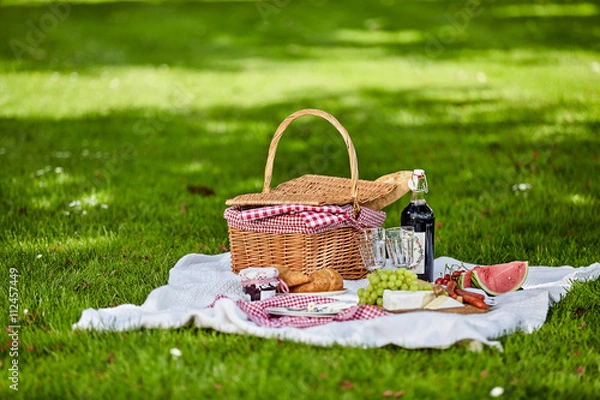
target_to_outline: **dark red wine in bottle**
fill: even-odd
[[[420,169],[414,169],[412,178],[409,182],[409,186],[412,191],[412,198],[410,202],[404,209],[401,214],[401,226],[410,226],[414,227],[415,234],[414,253],[414,258],[410,269],[417,274],[418,278],[429,282],[433,282],[434,264],[434,239],[435,217],[434,212],[430,206],[426,202],[425,195],[428,191],[428,185],[424,170]]]

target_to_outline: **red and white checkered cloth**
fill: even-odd
[[[259,207],[250,207],[234,206],[225,210],[224,215],[230,227],[254,232],[267,233],[277,233],[281,234],[290,233],[316,234],[339,228],[352,227],[356,229],[361,229],[367,227],[381,227],[386,217],[385,212],[372,210],[363,207],[355,219],[353,207],[349,204],[341,206],[328,205],[322,206],[316,206],[293,204]]]
[[[267,308],[278,307],[289,308],[287,307],[299,308],[303,308],[307,307],[309,303],[320,304],[335,302],[336,300],[331,298],[316,296],[298,296],[290,295],[288,296],[278,296],[264,300],[251,302],[243,300],[237,300],[236,304],[241,310],[247,314],[248,318],[259,326],[278,328],[286,327],[305,328],[321,325],[335,321],[367,320],[387,315],[382,309],[371,305],[362,305],[354,306],[343,311],[333,317],[276,316],[270,315],[266,310]],[[215,302],[219,299],[227,296],[220,295],[215,300]],[[210,307],[214,306],[214,301],[213,303]]]

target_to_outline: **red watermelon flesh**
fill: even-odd
[[[471,282],[473,286],[481,289],[493,296],[518,290],[524,284],[528,271],[528,262],[520,261],[513,261],[513,262],[488,266],[479,266],[472,269]]]
[[[472,287],[471,281],[472,277],[472,270],[468,270],[462,274],[461,275],[459,281],[459,287],[463,289]]]

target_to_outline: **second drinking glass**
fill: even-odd
[[[411,267],[414,259],[413,255],[414,249],[414,227],[406,226],[402,227],[387,228],[385,233],[389,256],[393,265],[397,267],[407,268]]]

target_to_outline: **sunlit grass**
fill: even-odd
[[[600,82],[600,74],[593,69],[593,57],[580,56],[558,68],[554,66],[526,67],[509,70],[494,63],[483,62],[460,65],[428,62],[424,64],[394,57],[383,57],[376,63],[355,59],[360,53],[355,52],[339,57],[333,62],[320,55],[320,60],[287,63],[259,61],[246,67],[242,73],[226,71],[198,71],[176,67],[106,67],[101,70],[88,70],[81,72],[60,72],[56,71],[5,73],[2,78],[6,89],[3,96],[4,102],[0,115],[8,117],[34,117],[71,118],[88,114],[107,115],[113,112],[130,109],[145,109],[176,113],[237,104],[247,107],[258,106],[262,103],[277,103],[296,96],[309,98],[318,90],[321,96],[339,97],[342,102],[352,105],[352,90],[396,90],[419,89],[414,98],[429,98],[433,101],[446,101],[460,105],[473,102],[472,108],[466,110],[461,105],[461,112],[466,119],[471,112],[490,114],[500,111],[508,104],[515,105],[547,107],[548,100],[539,95],[550,90],[561,96],[561,101],[572,99],[582,105],[581,112],[565,111],[553,116],[560,121],[575,122],[586,118],[589,107],[600,102],[593,90],[593,82]],[[541,73],[556,84],[549,88],[537,78]],[[518,75],[519,87],[510,84]],[[208,127],[219,131],[222,126]],[[27,101],[31,96],[35,96],[35,101]],[[12,93],[21,95],[7,97]]]
[[[600,199],[595,199],[589,196],[577,194],[571,194],[568,198],[569,202],[576,206],[597,206],[600,201]]]
[[[385,44],[421,43],[425,41],[423,33],[415,30],[407,30],[395,32],[376,30],[340,30],[333,34],[333,40],[337,42],[358,45],[364,45],[375,46]]]
[[[543,4],[519,4],[496,7],[492,12],[497,16],[505,18],[528,17],[542,17],[546,18],[572,16],[581,16],[588,17],[600,14],[600,10],[597,4],[591,3],[568,4],[548,3]]]

